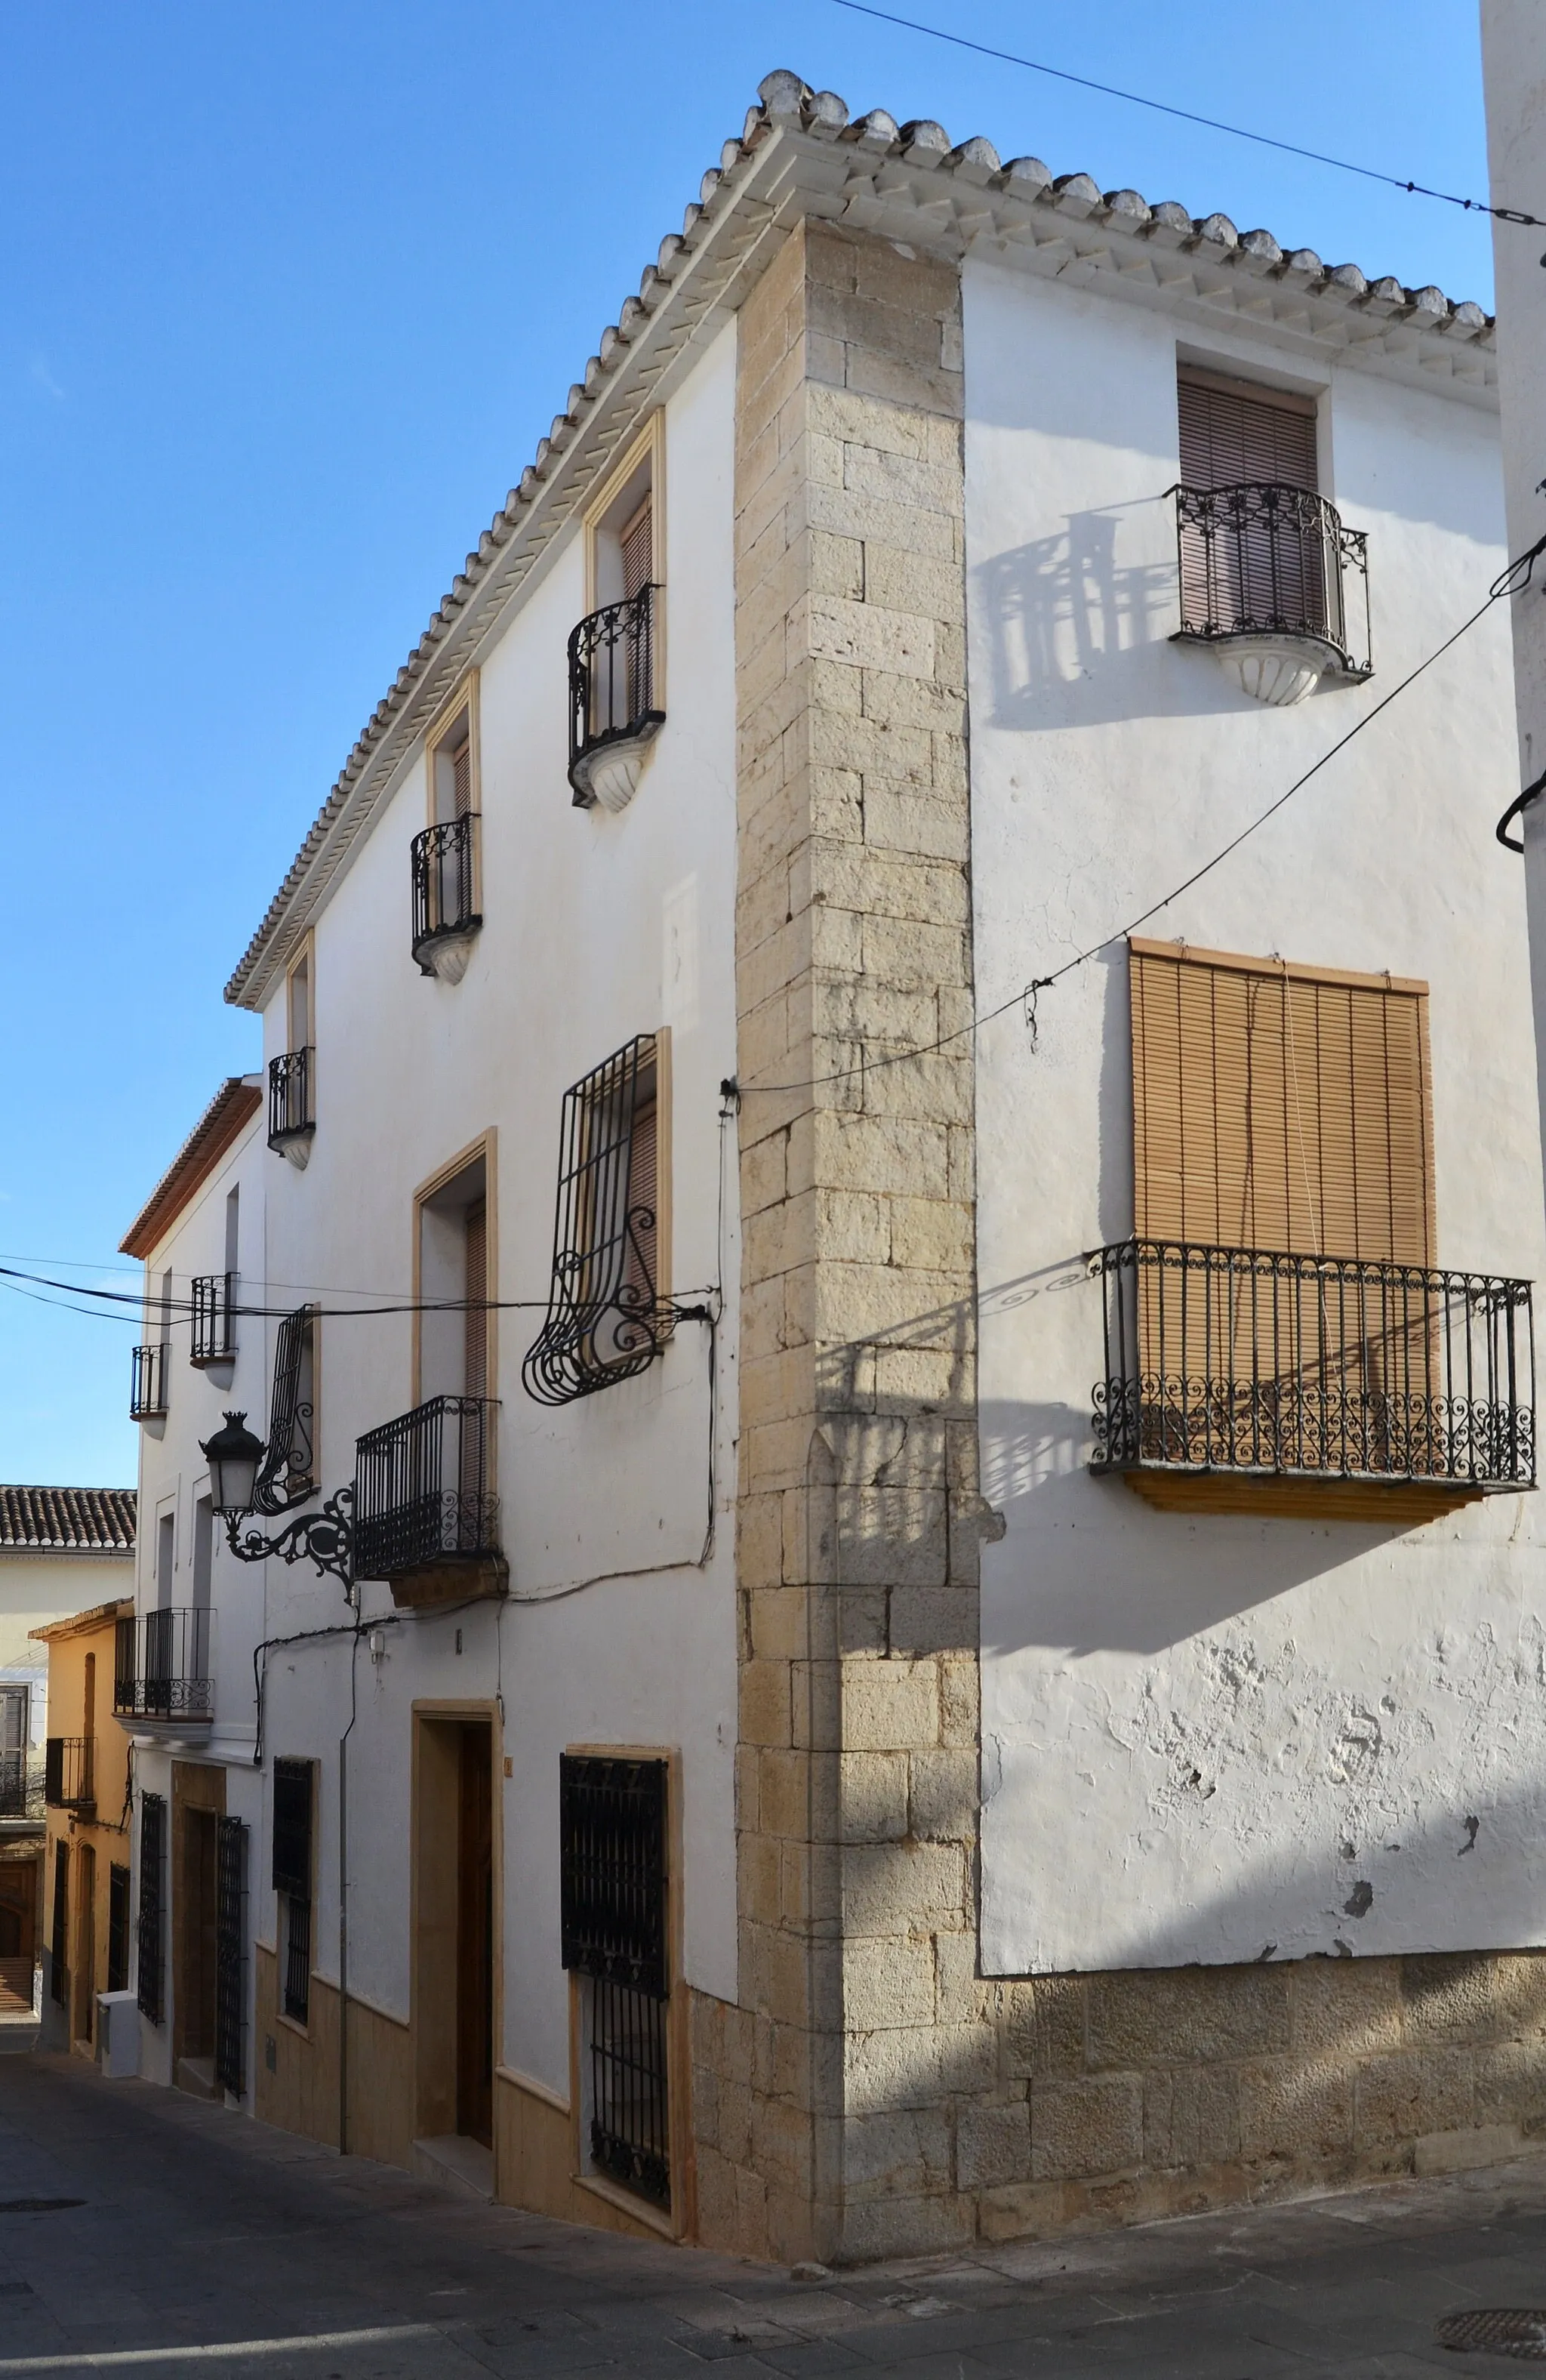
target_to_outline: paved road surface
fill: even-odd
[[[139,2082],[106,2082],[79,2060],[16,2055],[0,2059],[0,2380],[23,2373],[121,2373],[151,2380],[469,2380],[490,2374],[514,2380],[827,2380],[827,2375],[970,2380],[1409,2380],[1442,2371],[1459,2380],[1520,2369],[1491,2355],[1455,2356],[1434,2345],[1435,2317],[1466,2308],[1546,2305],[1546,2156],[1462,2178],[1426,2181],[1047,2246],[1020,2245],[810,2281],[704,2253],[622,2241],[456,2197],[382,2167],[336,2156],[222,2110]],[[77,2204],[24,2212],[26,2199],[79,2199]]]

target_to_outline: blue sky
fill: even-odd
[[[814,0],[731,8],[685,0],[558,10],[461,0],[138,0],[0,9],[0,198],[7,228],[0,324],[0,781],[7,860],[0,884],[6,1037],[0,1059],[0,1257],[132,1287],[118,1239],[223,1075],[257,1063],[258,1022],[223,1006],[220,990],[356,735],[654,250],[776,65],[843,94],[1049,164],[1272,229],[1286,243],[1491,303],[1486,221],[1119,103]],[[1156,9],[1151,0],[900,0],[900,14],[1443,188],[1485,193],[1484,134],[1472,0],[1372,0]],[[137,1436],[126,1415],[132,1329],[0,1291],[0,1478],[132,1482]]]

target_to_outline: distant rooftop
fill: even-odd
[[[0,1485],[0,1550],[127,1555],[135,1547],[137,1495],[134,1489],[44,1486]]]

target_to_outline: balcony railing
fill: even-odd
[[[138,1346],[132,1351],[130,1419],[137,1420],[163,1417],[168,1410],[170,1346],[163,1341]]]
[[[1310,640],[1330,649],[1339,669],[1349,676],[1363,677],[1371,671],[1366,537],[1345,527],[1330,502],[1311,492],[1287,484],[1243,482],[1207,491],[1178,486],[1176,492],[1181,591],[1181,638],[1214,642],[1226,638],[1280,637]]]
[[[207,1607],[159,1609],[121,1619],[116,1622],[114,1708],[115,1716],[131,1718],[209,1720],[213,1714],[213,1689],[210,1659],[211,1613]]]
[[[32,1749],[0,1750],[0,1821],[42,1820],[44,1811],[44,1756]]]
[[[80,1813],[95,1809],[93,1738],[68,1739],[51,1736],[45,1741],[44,1798],[47,1807]]]
[[[413,917],[412,955],[423,973],[429,976],[450,972],[436,961],[444,957],[446,944],[464,942],[481,928],[476,874],[478,813],[467,812],[427,829],[414,838],[410,848]]]
[[[361,1437],[356,1443],[355,1494],[355,1572],[362,1579],[393,1579],[418,1569],[488,1559],[498,1554],[498,1499],[489,1490],[489,1447],[494,1400],[441,1395]]]
[[[1520,1489],[1535,1485],[1533,1318],[1528,1281],[1349,1258],[1322,1257],[1135,1239],[1100,1251],[1091,1263],[1103,1282],[1105,1375],[1094,1389],[1094,1471],[1213,1472],[1456,1486],[1474,1491]]]
[[[606,808],[622,808],[634,793],[645,746],[664,722],[665,711],[658,707],[656,601],[659,589],[648,585],[634,596],[582,619],[570,637],[569,654],[571,722],[569,776],[577,806],[599,800]]]
[[[274,1056],[269,1065],[268,1147],[285,1154],[297,1140],[309,1138],[315,1132],[315,1049],[309,1045]]]
[[[192,1281],[192,1328],[190,1361],[197,1367],[232,1359],[236,1352],[233,1311],[236,1275],[230,1272],[196,1278]]]

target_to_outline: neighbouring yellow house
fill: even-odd
[[[32,1634],[47,1646],[49,1732],[45,1742],[43,1885],[45,1912],[42,2040],[45,2046],[97,2055],[101,2047],[100,1994],[127,1992],[130,1973],[130,1742],[113,1711],[117,1624],[135,1609],[130,1596],[46,1624]]]

